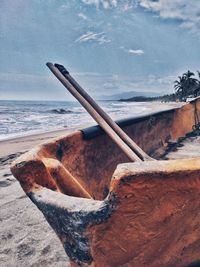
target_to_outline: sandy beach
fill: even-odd
[[[0,0],[1,15],[0,26],[0,46],[1,56],[0,79],[0,267],[68,267],[72,265],[95,265],[117,267],[123,266],[139,267],[144,266],[157,267],[186,266],[185,259],[200,260],[200,187],[199,162],[190,160],[200,156],[200,68],[199,57],[200,1],[144,0],[94,0],[52,1]],[[165,168],[154,160],[177,160],[187,158],[179,167]],[[138,164],[138,169],[126,167],[120,166],[130,162]],[[105,114],[119,125],[114,125]],[[95,127],[99,122],[102,131]],[[171,182],[165,183],[165,171],[167,179]],[[189,176],[194,172],[194,181]],[[161,259],[161,264],[153,264]],[[20,157],[19,162],[12,163]],[[184,180],[178,180],[182,175]],[[58,140],[51,143],[52,139]],[[101,107],[102,113],[97,106]]]
[[[51,138],[68,133],[70,131],[65,130],[57,132],[52,132],[24,137],[22,137],[0,142],[0,241],[0,266],[5,267],[33,267],[44,266],[61,267],[68,266],[68,259],[59,240],[44,218],[42,214],[28,198],[25,194],[18,182],[12,175],[10,171],[10,164],[16,157],[38,144],[46,141]]]

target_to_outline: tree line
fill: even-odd
[[[197,71],[197,77],[195,77],[195,74],[189,70],[188,71],[182,74],[182,76],[178,76],[178,79],[174,82],[174,86],[175,92],[176,93],[168,94],[156,97],[152,97],[138,96],[127,99],[121,99],[118,101],[131,101],[137,102],[158,101],[166,102],[177,101],[185,101],[188,99],[186,98],[191,98],[200,96],[200,71]]]

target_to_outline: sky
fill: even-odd
[[[200,69],[200,0],[194,0],[68,0],[0,0],[0,99],[14,99],[21,100],[25,99],[40,100],[72,100],[71,96],[45,66],[45,62],[50,62],[63,64],[71,74],[94,98],[98,99],[102,95],[111,95],[129,91],[157,92],[162,94],[173,92],[173,83],[176,78],[188,69],[195,72]]]

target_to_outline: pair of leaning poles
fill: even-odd
[[[66,88],[79,102],[87,111],[100,126],[116,144],[126,155],[130,161],[136,162],[135,161],[139,162],[143,161],[154,160],[146,154],[123,130],[111,119],[108,114],[104,112],[101,108],[88,94],[75,80],[69,73],[64,66],[57,64],[48,63],[46,64],[51,71],[57,78]]]

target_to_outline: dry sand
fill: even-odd
[[[0,267],[39,267],[43,266],[47,267],[62,267],[69,266],[69,261],[60,242],[55,234],[44,218],[42,214],[35,206],[25,194],[18,182],[12,175],[10,171],[10,165],[13,160],[22,153],[28,150],[34,146],[51,138],[68,133],[69,131],[64,130],[64,131],[45,133],[47,134],[34,135],[26,137],[18,138],[6,141],[0,141]]]

